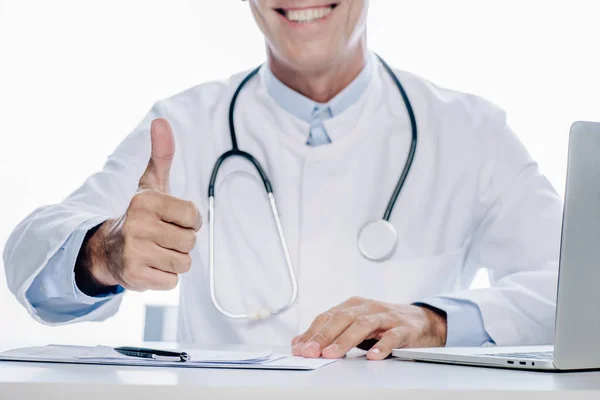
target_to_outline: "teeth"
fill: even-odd
[[[323,18],[331,12],[333,8],[331,5],[326,7],[314,8],[309,9],[293,10],[286,10],[285,15],[290,21],[304,23],[309,23]]]

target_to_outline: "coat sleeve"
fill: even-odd
[[[34,280],[77,228],[93,220],[103,220],[121,215],[127,208],[132,197],[137,189],[138,181],[148,163],[150,152],[150,140],[149,131],[151,120],[165,116],[161,106],[158,102],[134,130],[117,148],[107,161],[101,171],[89,177],[82,186],[60,203],[39,208],[23,220],[14,230],[7,241],[3,255],[8,286],[21,304],[25,307],[35,320],[50,325],[56,325],[81,321],[102,320],[112,315],[117,311],[122,296],[116,296],[105,302],[96,308],[90,308],[90,312],[83,315],[68,317],[52,315],[52,310],[45,309],[42,313],[32,305],[25,294]],[[71,264],[65,262],[60,268],[74,268]],[[65,271],[65,276],[71,275]]]
[[[497,345],[518,345],[551,344],[553,340],[556,302],[562,207],[561,199],[547,179],[539,172],[538,167],[523,145],[508,126],[503,113],[490,129],[478,167],[479,173],[476,213],[470,247],[466,262],[488,269],[491,287],[486,289],[466,290],[442,296],[474,302],[479,307],[486,331]]]

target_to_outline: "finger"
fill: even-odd
[[[202,224],[202,219],[198,209],[195,204],[191,201],[184,200],[152,190],[144,190],[136,194],[131,201],[129,208],[129,213],[144,213],[150,211],[156,214],[161,220],[178,225],[184,228],[190,228],[197,232],[200,228]]]
[[[322,354],[323,358],[341,358],[349,351],[362,342],[372,334],[378,330],[381,329],[384,324],[385,315],[379,314],[373,315],[364,315],[360,316],[342,333],[328,346],[323,349]]]
[[[308,358],[314,358],[321,357],[323,349],[331,344],[335,340],[350,326],[360,317],[368,314],[369,310],[367,306],[363,305],[339,310],[333,311],[327,323],[322,326],[309,340],[307,344],[301,348],[301,356]]]
[[[313,322],[313,323],[305,333],[295,336],[292,340],[292,346],[302,341],[301,339],[305,337],[310,338],[314,333],[310,333],[311,329],[318,319],[322,318],[323,314],[327,314],[328,312],[332,312],[343,309],[358,305],[367,300],[359,297],[352,297],[341,303],[333,307],[326,312],[317,317]],[[324,321],[326,322],[326,318]]]
[[[183,228],[179,226],[161,221],[157,221],[151,232],[151,240],[156,244],[162,248],[175,251],[186,254],[190,252],[195,246],[197,238],[196,232],[188,228]]]
[[[380,360],[384,359],[391,354],[393,349],[402,347],[409,341],[410,333],[409,328],[402,326],[391,329],[384,333],[376,345],[367,352],[367,358],[370,360]]]
[[[195,204],[191,201],[184,200],[170,196],[165,196],[160,208],[157,211],[160,217],[163,221],[172,223],[184,228],[190,228],[197,232],[201,227],[202,223],[202,219],[199,211]]]
[[[147,266],[139,266],[139,267],[123,276],[124,281],[130,289],[135,291],[156,290],[164,291],[173,289],[177,286],[178,280],[178,275],[172,273],[166,272]]]
[[[159,118],[152,121],[150,130],[151,134],[151,156],[147,167],[139,182],[139,189],[154,189],[167,194],[169,190],[169,175],[171,166],[175,151],[175,143],[171,127],[167,120],[162,118]]]
[[[301,351],[304,346],[309,340],[313,336],[328,322],[333,312],[358,305],[367,300],[357,297],[353,297],[335,306],[326,312],[317,316],[307,331],[297,336],[292,339],[292,354],[296,356],[302,356]]]
[[[332,315],[332,311],[330,310],[326,312],[319,315],[315,318],[310,326],[306,332],[298,336],[293,340],[292,353],[295,356],[302,356],[302,349],[306,344],[314,335],[317,332],[328,322]]]
[[[155,245],[152,251],[144,256],[143,261],[145,264],[162,271],[175,274],[180,274],[187,273],[191,268],[192,260],[190,255],[167,249]]]
[[[293,346],[294,346],[301,341],[301,338],[305,335],[303,334],[299,335],[298,335],[293,338],[291,343],[293,348]]]
[[[300,335],[295,337],[292,342],[292,354],[296,356],[302,356],[302,349],[311,338],[326,325],[336,310],[335,309],[337,306],[317,316],[312,323],[306,332]]]
[[[150,267],[145,269],[148,271],[147,278],[149,283],[145,286],[150,290],[165,291],[172,290],[177,286],[179,279],[178,275],[172,273],[166,272]]]

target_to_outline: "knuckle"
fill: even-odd
[[[136,210],[149,209],[155,204],[156,200],[156,192],[151,190],[147,190],[141,192],[134,195],[130,203],[130,209]]]
[[[188,208],[187,206],[188,211],[186,216],[187,218],[189,228],[190,227],[194,227],[192,228],[196,229],[200,227],[202,223],[202,220],[201,215],[197,207],[192,201],[188,201]]]
[[[361,315],[363,316],[359,316],[356,320],[356,324],[360,327],[364,328],[368,328],[374,325],[375,325],[375,320],[374,316],[370,315]]]
[[[308,332],[301,335],[297,338],[296,343],[305,343],[312,337]]]
[[[167,278],[162,280],[161,289],[164,290],[171,290],[175,288],[177,286],[178,282],[178,276],[176,275],[172,275]]]
[[[187,200],[189,201],[186,201],[186,207],[187,215],[191,221],[195,221],[197,217],[198,211],[195,204],[191,201]]]
[[[189,232],[187,236],[187,245],[186,247],[188,252],[192,250],[195,246],[197,241],[197,237],[195,232]]]
[[[371,309],[375,314],[375,312],[382,313],[386,313],[394,310],[393,309],[388,303],[386,303],[378,301],[370,301],[368,304],[369,309]]]
[[[160,281],[153,282],[151,285],[154,290],[158,290],[160,291],[167,290],[167,284],[163,281],[165,280],[158,280]]]
[[[331,334],[332,333],[326,330],[324,330],[320,332],[313,336],[312,340],[317,342],[318,343],[328,343],[332,341],[336,338]]]
[[[143,208],[143,204],[145,203],[144,198],[144,191],[133,196],[132,200],[130,202],[129,210],[132,210],[139,209]]]
[[[365,302],[366,300],[365,298],[358,296],[353,296],[347,301],[351,304],[361,304]]]
[[[319,315],[315,318],[315,323],[320,324],[324,324],[328,322],[332,317],[332,316],[331,312],[326,312]]]
[[[168,267],[171,272],[176,273],[178,272],[180,268],[180,264],[176,257],[170,257],[168,260]]]
[[[150,278],[149,277],[145,283],[145,286],[153,290],[158,290],[160,291],[165,290],[166,284],[163,279],[154,277]]]
[[[184,260],[182,264],[182,273],[186,273],[190,271],[192,266],[192,259],[190,255],[189,254],[184,256]]]
[[[334,312],[332,317],[331,318],[333,321],[338,322],[348,322],[352,321],[356,318],[355,317],[354,313],[350,310],[339,310],[335,312]]]

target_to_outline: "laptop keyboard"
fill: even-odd
[[[517,353],[509,353],[489,354],[485,354],[485,356],[499,357],[504,358],[530,359],[535,360],[547,360],[551,361],[553,358],[553,351],[548,351],[546,352],[539,352]]]

